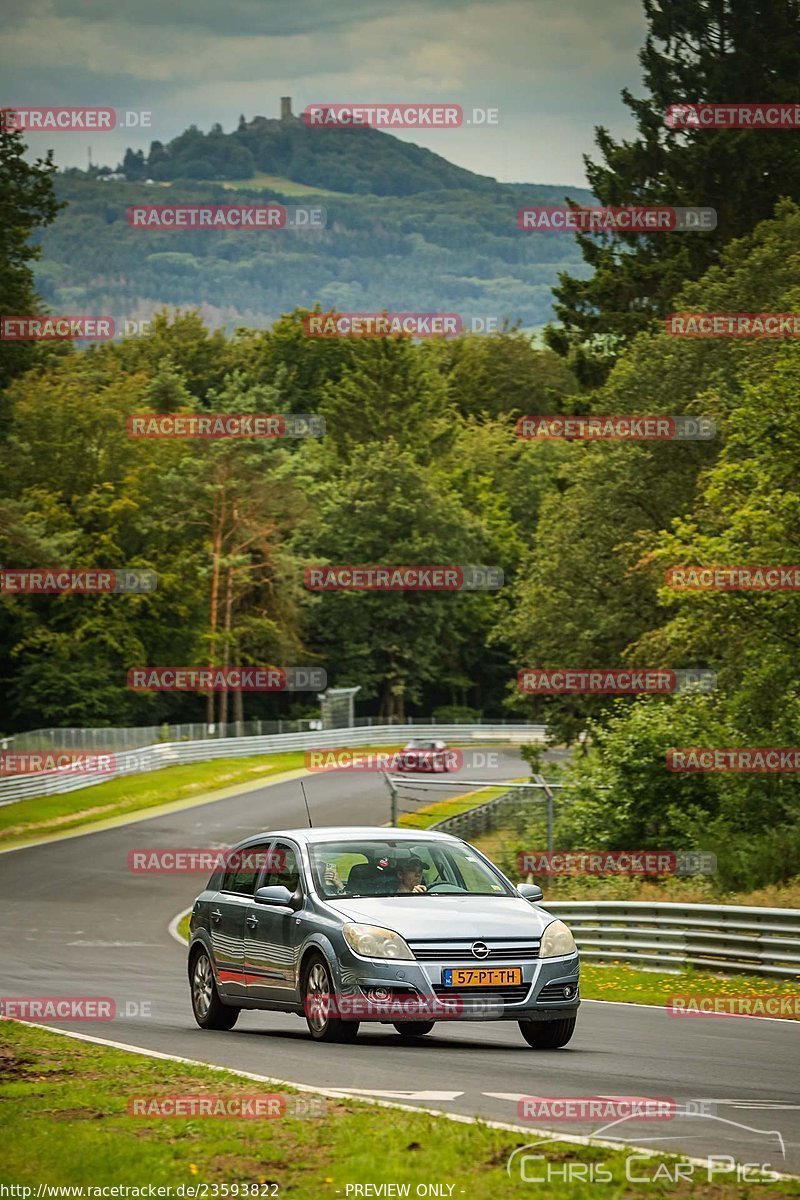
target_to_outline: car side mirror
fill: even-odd
[[[526,883],[521,883],[517,886],[517,890],[520,895],[531,903],[537,903],[543,899],[543,891],[538,885]]]
[[[261,904],[273,907],[292,909],[293,905],[293,895],[287,887],[279,885],[258,888],[255,893],[254,898],[255,902]]]

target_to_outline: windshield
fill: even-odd
[[[447,843],[423,839],[415,842],[387,840],[343,841],[312,844],[309,848],[316,889],[323,897],[342,899],[369,896],[460,894],[496,896],[515,894],[494,870],[483,862],[472,848],[462,843]]]

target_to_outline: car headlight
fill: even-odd
[[[576,944],[571,932],[565,923],[560,920],[554,920],[545,928],[540,945],[540,958],[546,958],[563,956],[577,952]]]
[[[413,960],[414,956],[403,938],[392,930],[365,924],[349,923],[343,927],[343,935],[348,946],[357,954],[366,958],[406,960]]]

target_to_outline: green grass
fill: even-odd
[[[503,785],[494,786],[456,796],[418,808],[412,813],[401,814],[398,823],[401,827],[425,829],[445,819],[462,813],[496,798],[507,790]]]
[[[629,964],[614,962],[604,966],[585,962],[581,962],[581,996],[586,999],[625,1001],[663,1006],[674,996],[775,997],[798,996],[798,984],[800,980],[767,978],[751,975],[720,975],[709,972],[687,969],[675,974],[645,970]],[[800,1020],[800,1013],[784,1019]]]
[[[176,801],[187,799],[215,789],[258,780],[285,771],[302,768],[305,762],[303,751],[235,759],[216,759],[208,762],[176,766],[113,780],[71,793],[31,798],[0,808],[0,846],[21,843]]]
[[[310,1200],[345,1197],[347,1184],[409,1183],[411,1196],[419,1183],[453,1184],[452,1196],[491,1200],[538,1195],[554,1200],[593,1200],[596,1185],[556,1182],[539,1191],[506,1175],[506,1162],[512,1150],[538,1139],[533,1135],[453,1122],[429,1115],[329,1099],[324,1116],[269,1119],[138,1117],[127,1112],[132,1097],[203,1094],[214,1099],[257,1094],[285,1096],[288,1113],[295,1103],[292,1089],[239,1078],[233,1073],[156,1060],[64,1037],[4,1020],[0,1024],[0,1097],[4,1120],[1,1172],[5,1181],[35,1188],[38,1184],[84,1186],[208,1186],[207,1195],[214,1196],[214,1185],[247,1185],[276,1183],[259,1194]],[[543,1149],[551,1163],[602,1163],[613,1173],[614,1183],[604,1185],[603,1200],[620,1200],[635,1195],[652,1198],[700,1196],[704,1200],[738,1200],[769,1193],[769,1187],[730,1183],[658,1185],[626,1184],[623,1153],[553,1142]],[[279,1070],[266,1037],[261,1054],[255,1045],[252,1066],[267,1073]],[[800,1196],[800,1182],[781,1182],[780,1196]],[[671,1157],[659,1154],[652,1160],[651,1171]],[[520,1050],[521,1068],[528,1062],[532,1051]],[[343,1059],[353,1052],[342,1046]]]

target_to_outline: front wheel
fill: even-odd
[[[314,954],[306,970],[303,990],[304,1008],[308,1029],[314,1039],[321,1041],[347,1043],[355,1041],[359,1028],[359,1021],[345,1021],[340,1018],[330,1015],[331,1006],[336,1004],[332,980],[326,963],[322,956]]]
[[[570,1040],[574,1032],[576,1021],[575,1016],[547,1021],[518,1021],[520,1030],[527,1043],[534,1049],[556,1049],[565,1046]]]
[[[235,1025],[241,1010],[237,1007],[223,1004],[217,989],[210,960],[206,951],[202,950],[195,958],[191,975],[191,995],[193,1012],[197,1024],[203,1029],[229,1030]]]
[[[430,1021],[410,1021],[393,1023],[396,1030],[402,1037],[407,1038],[421,1037],[431,1032],[436,1022]]]

